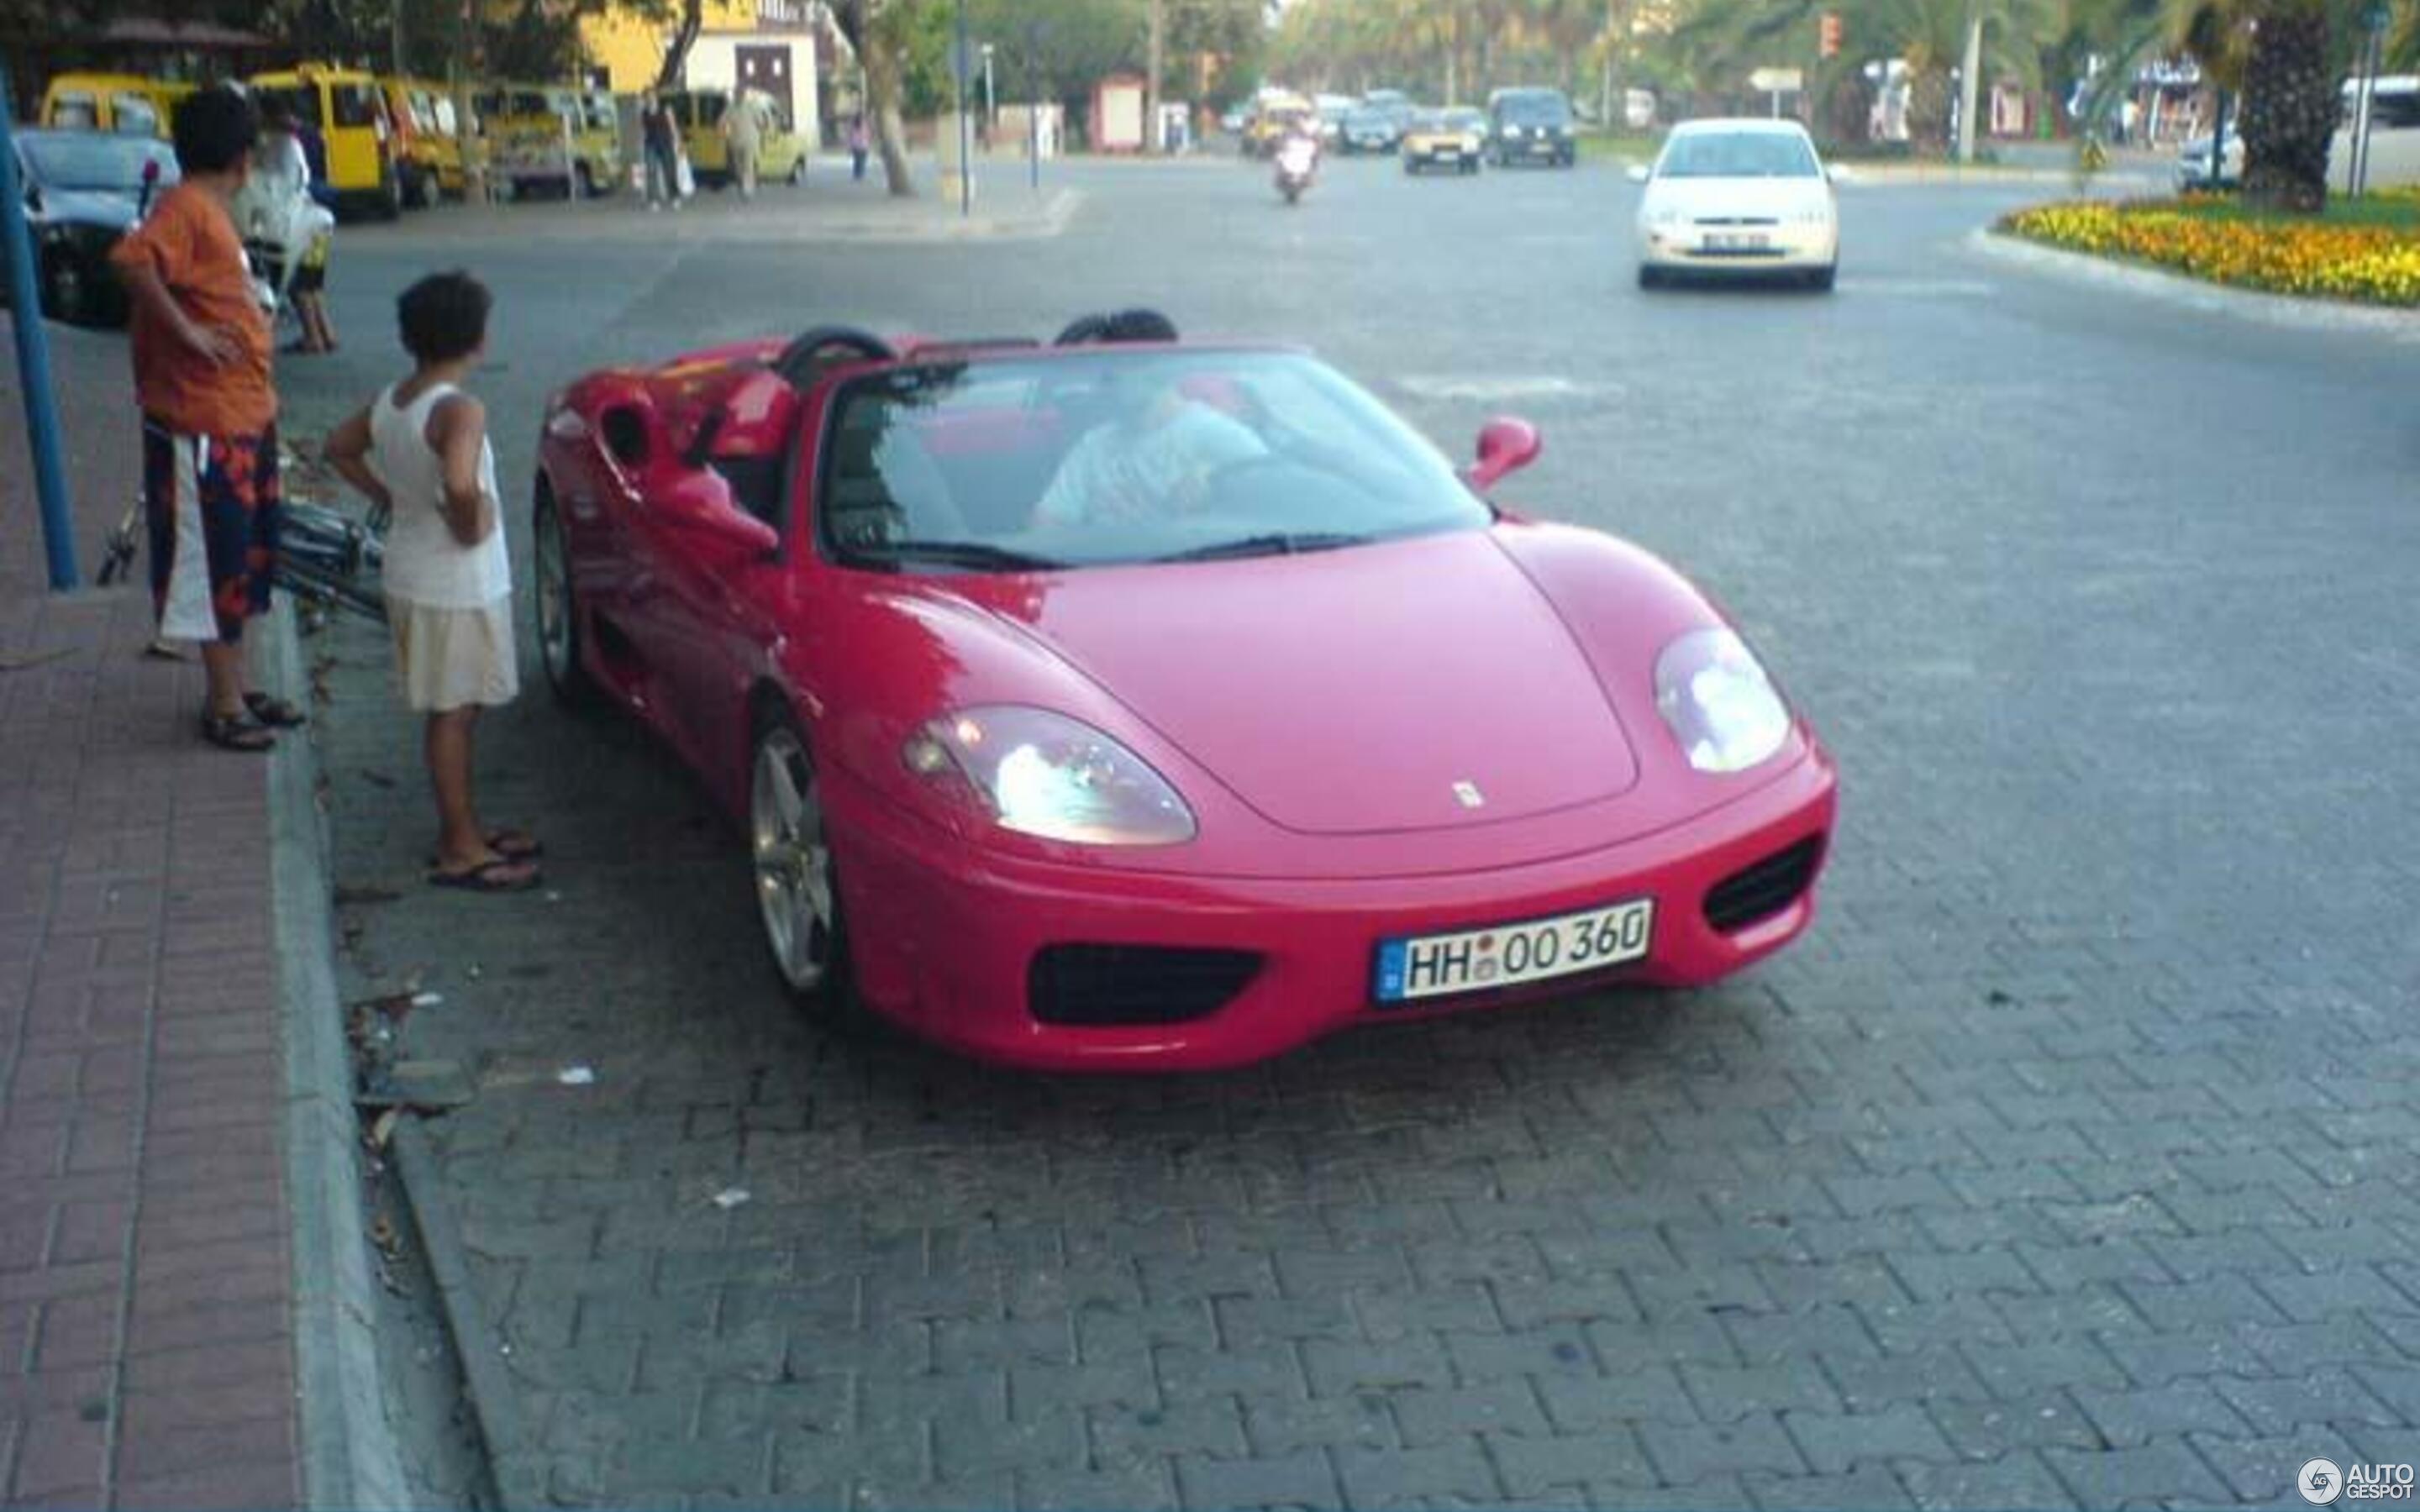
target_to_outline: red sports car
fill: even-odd
[[[1833,764],[1721,614],[1680,574],[1631,544],[1491,506],[1489,486],[1537,455],[1537,433],[1514,420],[1489,424],[1462,473],[1365,391],[1300,350],[1183,343],[1155,316],[1080,321],[1058,341],[900,342],[841,327],[587,376],[550,403],[534,492],[539,641],[554,687],[623,704],[668,740],[746,827],[770,953],[789,990],[828,1011],[872,1011],[961,1053],[1034,1067],[1190,1069],[1245,1064],[1342,1027],[1620,983],[1699,984],[1742,968],[1807,929],[1836,806]]]

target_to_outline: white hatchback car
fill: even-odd
[[[1725,117],[1686,122],[1674,127],[1652,169],[1633,168],[1631,177],[1646,186],[1638,212],[1638,283],[1652,288],[1672,274],[1778,275],[1797,278],[1819,289],[1832,288],[1838,264],[1838,222],[1833,184],[1805,128],[1794,121]]]

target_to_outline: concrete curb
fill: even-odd
[[[317,1508],[378,1508],[408,1505],[409,1491],[384,1400],[379,1360],[376,1291],[368,1262],[349,1058],[334,976],[328,839],[318,799],[318,760],[314,741],[289,737],[279,742],[269,769],[273,931],[277,955],[285,1080],[285,1179],[290,1206],[298,1427],[305,1505]],[[266,625],[277,687],[299,703],[308,693],[291,607],[283,597]]]
[[[2377,334],[2420,344],[2420,311],[2402,311],[2224,286],[2179,274],[2050,247],[1983,227],[1970,234],[1969,244],[1977,254],[2085,283],[2153,299],[2183,308],[2298,330]]]
[[[821,208],[794,214],[714,208],[651,216],[634,206],[552,206],[471,211],[439,224],[375,231],[380,246],[457,246],[465,237],[507,238],[523,245],[560,242],[640,242],[683,248],[702,246],[913,245],[977,239],[1042,240],[1061,235],[1085,199],[1082,190],[1063,187],[1052,189],[1034,213],[1001,216],[981,211],[965,219],[930,198],[861,215]]]
[[[452,1214],[442,1199],[442,1177],[418,1117],[407,1117],[397,1122],[391,1143],[396,1173],[418,1233],[462,1378],[463,1391],[487,1456],[489,1477],[498,1498],[498,1512],[540,1504],[545,1501],[543,1466],[531,1458],[522,1431],[518,1394],[485,1322],[471,1275],[467,1251]]]

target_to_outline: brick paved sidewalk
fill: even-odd
[[[305,748],[271,760],[208,749],[194,728],[202,695],[200,664],[143,658],[152,630],[147,594],[136,589],[47,594],[13,362],[0,361],[0,1504],[288,1506],[350,1487],[361,1392],[355,1380],[334,1381],[327,1361],[347,1332],[325,1298],[350,1295],[329,1281],[332,1218],[357,1224],[345,1182],[351,1156],[327,1108],[345,1092],[317,1034],[297,1034],[284,1009],[309,975],[281,931],[273,863],[294,823],[272,816],[284,788],[311,780]],[[54,330],[54,362],[84,575],[91,579],[101,540],[134,495],[138,462],[122,335]]]

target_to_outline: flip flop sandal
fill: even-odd
[[[244,702],[253,718],[262,726],[272,729],[298,728],[307,723],[307,717],[302,711],[287,701],[256,691],[244,695]]]
[[[430,871],[426,877],[428,886],[483,893],[501,893],[523,891],[535,887],[542,879],[540,873],[533,867],[518,876],[508,874],[527,865],[499,856],[460,872]]]
[[[270,731],[240,717],[223,717],[205,714],[200,723],[201,733],[206,742],[224,749],[254,753],[272,750],[277,741]]]
[[[542,857],[545,853],[543,844],[537,838],[526,832],[510,828],[496,828],[489,831],[482,837],[488,849],[505,862],[514,863],[532,861]],[[425,859],[425,866],[432,870],[438,867],[440,859],[433,854]]]

